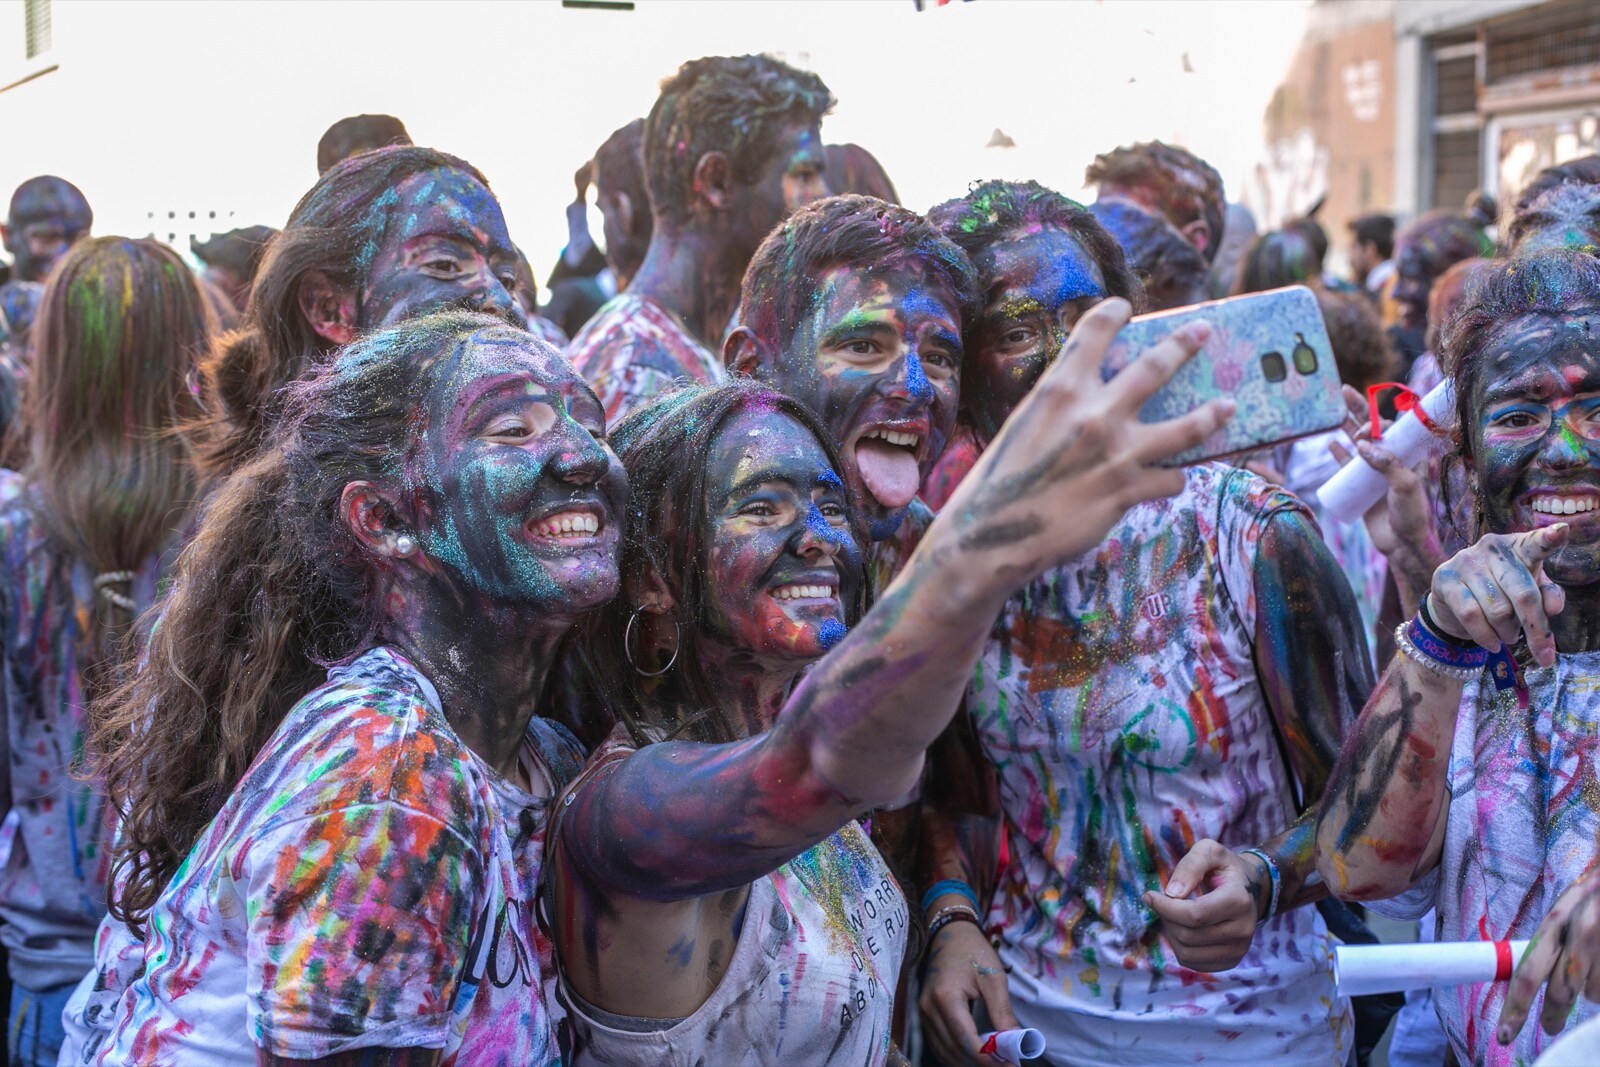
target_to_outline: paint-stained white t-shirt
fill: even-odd
[[[1235,848],[1259,844],[1297,817],[1289,767],[1251,658],[1255,618],[1253,566],[1260,538],[1274,514],[1304,511],[1296,498],[1245,471],[1215,464],[1187,470],[1183,493],[1131,509],[1096,550],[1029,583],[1008,601],[979,662],[966,699],[983,750],[998,772],[1010,852],[988,919],[998,929],[1017,1017],[1046,1034],[1051,1064],[1343,1064],[1351,1032],[1348,1010],[1333,994],[1331,938],[1314,908],[1294,909],[1263,926],[1239,967],[1212,975],[1180,966],[1141,895],[1161,888],[1196,840],[1209,837]]]

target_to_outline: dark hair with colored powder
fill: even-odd
[[[852,143],[824,145],[826,178],[829,189],[835,194],[857,194],[869,196],[894,204],[901,203],[897,192],[886,170],[878,159],[863,147]]]
[[[1185,148],[1154,141],[1119,148],[1096,157],[1086,170],[1085,184],[1145,188],[1161,204],[1170,221],[1180,227],[1202,218],[1211,230],[1208,246],[1202,250],[1209,261],[1215,254],[1224,232],[1227,205],[1221,176],[1211,165]]]
[[[1592,154],[1542,169],[1522,191],[1514,206],[1514,213],[1519,214],[1527,210],[1540,196],[1554,188],[1565,184],[1600,185],[1600,156]]]
[[[358,294],[366,287],[371,260],[383,239],[396,187],[408,178],[437,169],[457,169],[488,187],[481,173],[465,161],[433,149],[407,146],[380,149],[349,158],[324,174],[296,205],[281,233],[270,244],[258,270],[239,330],[221,339],[214,354],[201,368],[201,392],[207,415],[192,431],[201,472],[208,478],[217,478],[243,463],[261,443],[270,423],[276,395],[284,384],[300,376],[312,362],[335,347],[316,333],[300,308],[300,284],[310,272],[322,271],[337,283],[352,286]]]
[[[710,525],[707,474],[716,438],[735,416],[752,411],[797,422],[813,436],[834,471],[842,469],[837,447],[821,422],[805,406],[770,388],[742,379],[717,387],[690,386],[657,397],[630,413],[611,433],[610,440],[629,476],[630,498],[620,569],[624,591],[643,589],[652,572],[661,578],[675,601],[672,617],[678,624],[679,650],[673,668],[659,679],[645,679],[629,664],[625,644],[628,621],[634,609],[626,592],[582,622],[569,650],[586,650],[592,682],[638,746],[669,737],[719,744],[739,739],[744,733],[717,713],[718,701],[700,662],[701,632],[711,614],[707,584],[710,548],[703,533]],[[867,583],[863,575],[855,602],[845,604],[846,625],[853,626],[866,611]],[[869,537],[852,500],[847,503],[852,534],[864,549]]]
[[[742,321],[757,337],[780,350],[786,349],[800,325],[812,312],[825,274],[839,267],[863,272],[919,265],[954,296],[963,320],[976,309],[977,275],[967,255],[927,220],[908,209],[866,196],[846,195],[825,198],[802,207],[771,232],[759,246],[744,275],[741,292]]]
[[[1374,245],[1382,259],[1392,258],[1396,225],[1393,215],[1374,213],[1360,216],[1349,223],[1348,228],[1358,243]]]
[[[1285,229],[1299,234],[1305,241],[1310,253],[1310,258],[1315,274],[1321,274],[1329,247],[1329,242],[1325,229],[1314,217],[1306,216],[1288,223]]]
[[[123,818],[113,862],[111,913],[138,928],[198,837],[293,705],[324,680],[327,666],[346,661],[370,645],[380,623],[379,568],[341,518],[339,502],[348,483],[365,480],[410,500],[410,460],[427,423],[423,406],[432,388],[458,365],[472,337],[482,331],[514,331],[503,320],[478,313],[448,310],[369,334],[282,390],[282,414],[265,446],[215,488],[189,545],[180,557],[143,665],[95,707],[88,745],[91,764]]]
[[[1364,392],[1369,385],[1389,380],[1396,368],[1396,358],[1376,309],[1363,293],[1338,292],[1319,285],[1312,287],[1323,317],[1340,377],[1344,383]]]
[[[1292,285],[1309,283],[1317,280],[1319,275],[1315,265],[1313,252],[1302,232],[1296,229],[1284,229],[1263,234],[1253,242],[1241,263],[1238,275],[1231,290],[1231,296],[1266,291]]]
[[[1101,271],[1107,294],[1128,300],[1137,314],[1145,308],[1142,284],[1130,268],[1121,246],[1086,207],[1034,181],[990,180],[973,185],[966,196],[937,205],[929,213],[929,221],[974,260],[989,246],[1046,230],[1070,234],[1080,242]]]
[[[319,175],[324,174],[341,162],[355,155],[378,148],[398,145],[405,146],[413,143],[404,125],[398,118],[383,114],[363,114],[340,119],[331,125],[318,142],[317,163]]]
[[[186,444],[174,430],[194,416],[197,406],[189,385],[189,374],[209,343],[215,322],[191,272],[175,252],[154,240],[86,237],[63,254],[45,288],[33,332],[34,362],[22,417],[31,439],[26,470],[33,512],[63,560],[82,560],[96,576],[140,572],[180,535],[197,491]],[[87,608],[86,662],[107,659],[132,622],[132,614],[103,595]],[[126,596],[131,582],[113,581],[105,588]]]
[[[819,77],[762,54],[734,57],[708,57],[689,61],[664,83],[646,122],[642,157],[651,203],[658,222],[683,223],[688,217],[694,170],[700,158],[711,151],[727,154],[735,181],[752,184],[770,158],[780,132],[787,124],[815,124],[834,106],[834,98]]]
[[[1577,241],[1565,240],[1568,246],[1592,254],[1600,253],[1600,248],[1593,242],[1592,235],[1600,232],[1600,184],[1569,182],[1547,188],[1544,192],[1521,205],[1506,227],[1502,243],[1507,252],[1514,253],[1530,238],[1565,220],[1584,219],[1581,229],[1585,238]]]
[[[1208,297],[1209,271],[1204,257],[1165,217],[1135,202],[1119,198],[1103,198],[1087,208],[1121,247],[1128,266],[1141,283],[1149,310],[1164,310],[1204,300]]]
[[[608,244],[606,255],[614,267],[625,276],[631,278],[642,263],[653,232],[653,222],[650,196],[645,179],[642,155],[645,125],[644,119],[635,119],[612,133],[594,154],[595,181],[598,192],[603,196],[626,195],[632,208],[631,225],[625,242],[614,248]]]

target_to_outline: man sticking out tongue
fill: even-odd
[[[955,423],[959,397],[963,317],[976,303],[975,273],[966,255],[915,212],[869,197],[852,195],[827,198],[799,210],[767,237],[754,256],[742,284],[743,323],[726,340],[723,358],[732,371],[758,378],[808,405],[820,416],[839,444],[848,480],[874,539],[873,581],[883,589],[931,520],[931,512],[916,499],[919,485],[942,453]]]

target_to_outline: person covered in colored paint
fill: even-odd
[[[4,224],[0,226],[0,237],[13,260],[7,281],[44,282],[54,264],[68,248],[88,234],[93,222],[93,213],[83,193],[73,184],[57,176],[46,175],[27,179],[13,192]]]
[[[1440,210],[1425,214],[1403,229],[1397,238],[1395,247],[1396,279],[1392,295],[1400,314],[1399,322],[1390,330],[1392,343],[1400,360],[1399,372],[1403,381],[1409,375],[1413,364],[1426,348],[1429,295],[1434,284],[1444,271],[1461,260],[1493,255],[1493,244],[1476,220],[1456,212]]]
[[[1508,227],[1507,242],[1512,253],[1528,252],[1544,248],[1568,248],[1600,256],[1600,183],[1563,182],[1546,189],[1535,197],[1521,201]]]
[[[343,161],[359,154],[388,146],[408,146],[414,144],[402,121],[387,114],[363,114],[343,118],[332,124],[320,138],[317,148],[317,165],[319,177]]]
[[[1401,918],[1437,908],[1439,941],[1535,938],[1509,983],[1482,983],[1435,991],[1434,1003],[1459,1061],[1497,1065],[1530,1062],[1561,1032],[1594,1015],[1600,914],[1595,882],[1600,813],[1592,744],[1600,723],[1600,309],[1600,261],[1573,250],[1547,250],[1493,263],[1472,280],[1460,315],[1447,329],[1442,353],[1457,386],[1458,454],[1478,508],[1472,542],[1433,572],[1425,601],[1401,631],[1405,639],[1347,741],[1324,798],[1317,828],[1317,868],[1335,893]]]
[[[599,402],[554,349],[492,315],[450,310],[369,333],[285,388],[267,445],[216,488],[180,561],[142,664],[100,707],[89,752],[123,818],[112,860],[111,916],[144,935],[142,964],[116,1005],[99,1063],[232,1064],[242,1063],[559,1064],[550,946],[534,917],[548,806],[583,758],[572,737],[538,716],[547,668],[574,622],[614,596],[627,479],[605,445]]]
[[[1191,305],[1208,299],[1210,278],[1206,261],[1196,248],[1163,216],[1130,200],[1107,197],[1098,200],[1089,209],[1096,219],[1117,241],[1129,266],[1140,281],[1146,297],[1146,310],[1153,312]]]
[[[841,475],[851,488],[873,544],[869,563],[873,592],[883,591],[933,519],[930,511],[916,499],[919,487],[950,441],[959,408],[963,320],[976,304],[975,275],[965,253],[915,212],[868,197],[849,195],[828,198],[796,213],[770,234],[751,261],[743,283],[744,320],[727,339],[723,353],[733,373],[753,377],[803,402],[823,420],[841,454]]]
[[[797,401],[750,383],[684,390],[640,407],[614,431],[633,487],[620,598],[586,626],[584,648],[622,724],[560,804],[553,920],[574,1029],[574,1064],[890,1062],[894,995],[909,917],[906,901],[857,818],[908,793],[921,778],[924,750],[950,719],[995,612],[1018,581],[1093,544],[1130,502],[1181,487],[1182,475],[1150,466],[1154,456],[1227,417],[1232,405],[1220,400],[1176,422],[1146,427],[1134,417],[1144,399],[1206,335],[1197,327],[1159,344],[1137,374],[1102,382],[1096,369],[1130,306],[1111,301],[1081,323],[1061,363],[1016,414],[877,605],[857,623],[866,582],[867,513],[853,512],[854,484],[831,426]],[[947,328],[906,302],[903,287],[931,288],[945,269],[882,253],[906,237],[938,239],[915,214],[864,198],[839,198],[800,214],[789,228],[800,256],[822,265],[877,260],[877,273],[828,266],[817,278],[819,348],[878,360]],[[842,248],[816,244],[831,208],[847,212],[826,236]]]
[[[1208,264],[1214,260],[1222,240],[1228,211],[1221,177],[1214,168],[1186,148],[1155,141],[1124,146],[1096,157],[1086,170],[1084,185],[1097,187],[1097,197],[1131,200],[1165,216],[1203,255]]]
[[[516,326],[526,325],[513,293],[517,283],[517,252],[509,237],[499,203],[481,173],[463,160],[431,149],[403,146],[374,149],[335,165],[300,199],[281,233],[271,243],[253,284],[241,328],[201,367],[200,388],[208,417],[197,435],[197,460],[208,477],[217,478],[243,463],[264,439],[274,413],[276,392],[319,360],[364,332],[444,308],[465,308],[493,314]]]
[[[933,928],[921,1001],[924,1032],[946,1063],[980,1062],[972,1004],[983,1000],[992,1028],[1031,1026],[1046,1034],[1048,1063],[1193,1062],[1227,1056],[1260,1062],[1342,1062],[1351,1038],[1349,1011],[1333,992],[1332,937],[1315,911],[1289,909],[1303,889],[1285,881],[1278,896],[1263,894],[1246,924],[1271,931],[1237,969],[1212,978],[1175,959],[1175,946],[1204,915],[1203,884],[1180,878],[1179,863],[1197,840],[1210,836],[1241,845],[1267,841],[1254,860],[1263,872],[1306,847],[1311,829],[1280,833],[1322,789],[1342,735],[1373,683],[1357,606],[1306,509],[1293,497],[1242,469],[1210,463],[1184,470],[1178,496],[1133,507],[1086,553],[1047,569],[1007,599],[966,689],[966,716],[978,749],[954,766],[931,768],[930,784],[991,767],[998,814],[956,804],[973,798],[930,792],[925,822],[930,888],[920,903]],[[1088,323],[1114,279],[1088,250],[1092,217],[1067,235],[1040,220],[1081,210],[1049,192],[1002,182],[935,208],[930,217],[972,255],[990,304],[971,330],[967,406],[982,434],[1022,409],[1062,366],[1063,322]],[[1009,842],[1008,862],[996,872],[1000,819]],[[1099,367],[1086,364],[1073,386],[1091,388]],[[1115,270],[1126,276],[1119,249],[1106,236]],[[1004,430],[988,444],[978,470],[1005,440]]]
[[[1269,232],[1258,237],[1245,254],[1230,295],[1239,295],[1266,291],[1292,285],[1321,285],[1320,269],[1311,244],[1302,231],[1293,227]]]
[[[1115,239],[1092,211],[1034,182],[989,181],[976,185],[965,198],[938,206],[929,218],[949,239],[970,253],[979,273],[979,305],[965,323],[964,376],[983,385],[963,392],[960,423],[952,440],[924,485],[940,509],[1042,371],[1047,354],[1059,351],[1061,340],[1084,311],[1109,295],[1128,300],[1137,313],[1145,310],[1141,286]],[[1004,239],[979,221],[967,205],[991,205]],[[962,226],[984,235],[975,241]]]
[[[796,208],[828,194],[820,123],[835,101],[819,77],[766,56],[706,57],[687,63],[665,84],[645,124],[642,159],[654,221],[649,246],[627,289],[608,302],[573,340],[567,355],[600,395],[609,422],[616,423],[635,405],[681,381],[715,385],[727,377],[718,351],[738,308],[741,280],[755,250],[775,224]]]
[[[93,964],[93,937],[105,911],[111,824],[99,786],[80,772],[90,701],[104,691],[140,613],[154,600],[176,554],[197,491],[185,444],[176,431],[195,411],[188,376],[210,340],[213,321],[190,270],[172,250],[151,240],[88,238],[67,251],[50,277],[34,331],[36,357],[22,422],[31,439],[30,457],[22,476],[0,471],[0,702],[6,729],[5,823],[0,848],[0,941],[6,949],[11,982],[7,1040],[11,1065],[55,1065],[62,1039],[62,1007],[72,989]]]

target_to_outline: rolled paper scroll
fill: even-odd
[[[1021,1067],[1024,1061],[1042,1056],[1046,1049],[1046,1042],[1041,1032],[1035,1029],[1025,1028],[985,1033],[981,1039],[980,1053],[994,1057],[1006,1063]]]
[[[1382,436],[1381,443],[1406,467],[1413,467],[1425,456],[1432,434],[1427,424],[1445,424],[1455,406],[1455,393],[1452,380],[1446,379],[1424,396],[1417,405],[1424,413],[1424,419],[1419,419],[1415,410],[1405,411]],[[1381,473],[1363,460],[1359,454],[1324,483],[1317,493],[1319,502],[1334,517],[1346,524],[1360,521],[1367,511],[1384,497],[1388,484]]]
[[[1338,946],[1335,951],[1334,970],[1338,996],[1349,997],[1508,980],[1530,943],[1525,940],[1511,941],[1447,942]]]

